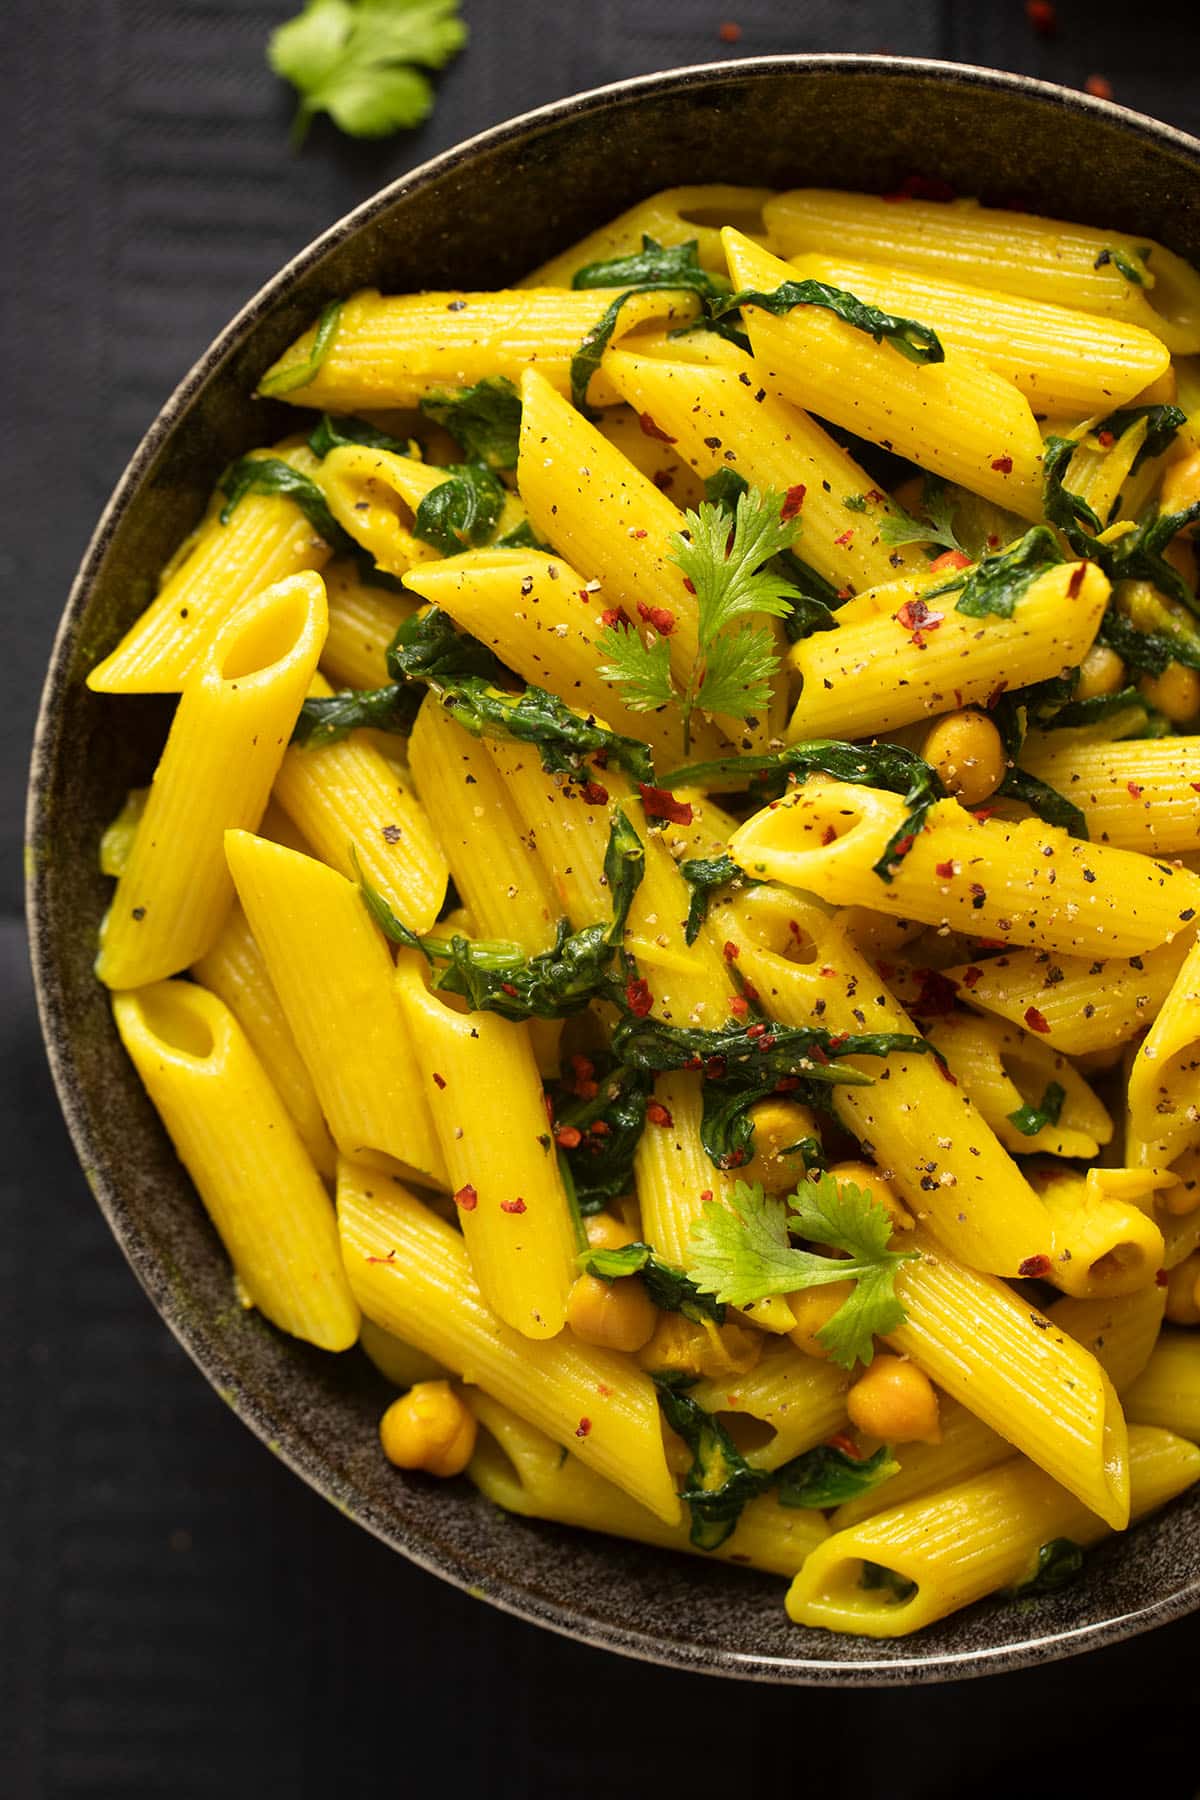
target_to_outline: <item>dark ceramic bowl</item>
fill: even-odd
[[[55,644],[38,726],[29,809],[30,923],[42,1022],[61,1101],[85,1173],[114,1233],[159,1312],[219,1393],[282,1459],[339,1507],[420,1565],[517,1615],[594,1644],[672,1666],[783,1683],[878,1683],[945,1679],[1056,1658],[1146,1629],[1200,1604],[1195,1547],[1199,1504],[1185,1501],[1091,1556],[1082,1582],[1054,1598],[978,1606],[905,1642],[878,1644],[796,1628],[785,1619],[781,1582],[498,1513],[464,1482],[439,1486],[392,1471],[377,1449],[381,1385],[360,1353],[331,1358],[283,1336],[231,1303],[228,1263],[115,1037],[105,995],[91,974],[95,931],[107,894],[96,867],[97,837],[130,785],[146,781],[163,738],[166,702],[104,699],[87,692],[83,677],[148,601],[157,569],[197,518],[219,470],[247,448],[277,436],[284,410],[249,398],[258,377],[329,298],[369,283],[393,290],[504,284],[653,189],[689,181],[835,185],[888,192],[913,171],[946,178],[957,191],[1151,235],[1200,262],[1200,143],[1156,122],[1059,87],[991,71],[895,57],[792,56],[690,69],[634,80],[553,105],[485,133],[400,180],[333,227],[267,285],[212,346],[164,407],[119,484],[84,559]]]

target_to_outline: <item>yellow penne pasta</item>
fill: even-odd
[[[170,980],[112,996],[114,1017],[123,1043],[207,1209],[249,1301],[282,1330],[329,1350],[347,1350],[357,1339],[359,1316],[342,1268],[333,1207],[289,1115],[228,1006],[197,984]]]
[[[279,395],[293,405],[345,412],[411,407],[430,393],[500,375],[518,382],[524,369],[534,365],[563,393],[569,392],[571,358],[623,289],[601,289],[579,292],[537,288],[494,292],[440,292],[388,297],[368,288],[345,300],[328,353],[312,379]],[[635,293],[620,310],[615,335],[621,335],[650,320],[686,321],[696,312],[695,296],[681,291]],[[272,385],[310,360],[316,330],[311,326],[263,377],[263,386]],[[589,386],[588,401],[600,407],[620,398],[599,372]]]
[[[1028,519],[1041,517],[1041,439],[1028,400],[1008,381],[977,358],[961,351],[947,350],[943,361],[918,365],[819,306],[800,306],[778,318],[748,303],[743,313],[764,386],[790,401],[888,448]],[[732,279],[739,290],[771,292],[794,276],[791,267],[731,229],[723,233]]]
[[[640,416],[673,443],[697,472],[706,478],[727,467],[757,488],[779,492],[797,520],[796,552],[836,588],[854,593],[895,579],[905,571],[927,575],[928,563],[917,546],[889,547],[880,536],[880,525],[895,509],[850,455],[804,412],[764,390],[753,358],[742,355],[728,366],[705,366],[638,355],[627,349],[608,353],[604,366],[613,382]]]
[[[664,441],[663,434],[653,428],[653,423],[627,405],[605,409],[596,419],[597,428],[608,443],[636,467],[679,507],[695,509],[706,497],[703,482],[674,446]],[[640,334],[635,340],[641,346]]]
[[[741,1511],[733,1534],[711,1552],[692,1545],[688,1520],[670,1526],[569,1455],[564,1459],[557,1443],[486,1394],[471,1392],[467,1399],[482,1429],[467,1475],[494,1504],[523,1517],[544,1519],[691,1554],[710,1555],[721,1561],[791,1577],[802,1565],[805,1558],[829,1533],[820,1512],[783,1506],[772,1493],[756,1497]]]
[[[752,237],[766,236],[762,210],[774,194],[772,189],[718,184],[665,189],[639,202],[538,268],[519,285],[523,287],[569,287],[577,269],[640,250],[646,235],[665,248],[696,241],[699,264],[710,271],[724,273],[725,261],[719,226],[734,220]]]
[[[515,941],[530,953],[548,949],[554,941],[557,921],[562,909],[531,839],[528,824],[510,801],[486,745],[466,732],[431,696],[422,705],[409,741],[411,763],[428,816],[435,820],[458,893],[483,938]],[[480,838],[487,839],[487,856],[478,855]]]
[[[340,741],[324,745],[291,745],[286,752],[275,779],[273,795],[316,854],[348,878],[357,879],[359,872],[383,894],[399,917],[413,930],[424,933],[437,917],[446,895],[448,863],[428,816],[411,785],[360,730]],[[318,695],[328,687],[318,676],[310,691]]]
[[[396,1387],[406,1389],[421,1381],[445,1379],[447,1371],[432,1358],[384,1330],[372,1320],[363,1317],[360,1324],[359,1345],[376,1369]]]
[[[1003,209],[984,208],[970,198],[945,204],[906,198],[900,201],[823,189],[800,189],[778,196],[763,207],[767,228],[785,256],[837,247],[837,254],[907,268],[1034,300],[1063,305],[1143,327],[1162,340],[1173,353],[1190,355],[1200,349],[1200,280],[1182,259],[1149,239]],[[1126,278],[1113,255],[1115,250],[1141,280]]]
[[[1000,1021],[952,1013],[935,1019],[924,1031],[1003,1145],[1016,1154],[1043,1152],[1060,1157],[1094,1158],[1100,1146],[1111,1141],[1114,1128],[1106,1107],[1066,1059],[1032,1034]],[[1024,1116],[1045,1106],[1047,1093],[1054,1087],[1060,1091],[1052,1110],[1057,1116],[1038,1124]]]
[[[1126,1397],[1126,1408],[1130,1419],[1140,1425],[1164,1428],[1193,1441],[1200,1441],[1200,1333],[1168,1328],[1163,1332],[1144,1369]]]
[[[1085,1299],[1130,1294],[1154,1282],[1157,1271],[1163,1266],[1164,1246],[1162,1234],[1148,1214],[1132,1199],[1108,1193],[1092,1181],[1077,1172],[1052,1165],[1040,1165],[1031,1177],[1053,1220],[1055,1240],[1055,1269],[1052,1279],[1068,1293]]]
[[[423,1092],[434,1122],[474,1275],[486,1303],[508,1325],[533,1340],[554,1337],[565,1323],[567,1296],[578,1271],[579,1244],[549,1132],[542,1085],[527,1027],[490,1013],[457,1013],[428,990],[418,952],[403,952],[397,961],[396,988],[421,1073]]]
[[[1110,1526],[1033,1465],[1019,1459],[947,1489],[874,1516],[866,1522],[836,1533],[811,1553],[789,1591],[786,1609],[795,1623],[880,1638],[900,1636],[923,1627],[987,1595],[1032,1578],[1042,1546],[1062,1537],[1085,1547],[1105,1537]],[[1130,1431],[1131,1517],[1142,1518],[1200,1480],[1200,1449],[1169,1433],[1138,1425]],[[899,1578],[867,1587],[861,1584],[866,1564]]]
[[[1115,1529],[1123,1529],[1128,1520],[1129,1494],[1125,1422],[1113,1384],[1090,1352],[1000,1280],[955,1262],[926,1234],[900,1240],[920,1253],[897,1268],[896,1291],[906,1312],[906,1321],[886,1338],[892,1348],[910,1357],[936,1384],[965,1405]]]
[[[1093,641],[1110,592],[1108,580],[1094,564],[1063,564],[1050,569],[1030,585],[1009,616],[974,617],[955,611],[955,594],[924,598],[940,578],[914,578],[875,589],[839,613],[836,630],[816,632],[793,645],[787,660],[803,685],[787,728],[792,741],[829,736],[852,739],[895,729],[959,707],[984,703],[1006,688],[1059,676],[1080,662]]]
[[[1126,959],[1107,957],[1096,960],[1032,950],[1011,950],[976,964],[957,965],[943,973],[957,985],[959,998],[979,1009],[1023,1024],[1032,1010],[1039,1038],[1048,1047],[1071,1056],[1104,1051],[1129,1040],[1153,1020],[1166,997],[1193,941],[1183,930],[1173,940],[1149,952]]]
[[[1127,851],[1082,842],[1034,817],[1015,824],[999,819],[980,821],[953,799],[933,805],[906,856],[890,865],[890,882],[874,871],[894,836],[903,834],[908,810],[900,796],[818,777],[752,817],[731,839],[730,855],[751,877],[786,882],[841,905],[865,904],[879,911],[1064,954],[1135,955],[1172,939],[1195,917],[1200,906],[1200,877]]]
[[[1111,412],[1134,399],[1169,368],[1170,356],[1163,342],[1139,326],[1106,320],[1066,306],[1023,298],[925,272],[809,251],[790,259],[800,279],[812,279],[849,291],[868,303],[933,326],[945,346],[972,353],[1025,394],[1037,412],[1080,417]]]
[[[853,1057],[850,1065],[873,1078],[870,1086],[834,1085],[830,1094],[837,1119],[856,1136],[919,1219],[926,1220],[956,1257],[976,1267],[1002,1274],[1015,1274],[1032,1259],[1043,1267],[1053,1253],[1053,1230],[1046,1210],[962,1089],[945,1079],[931,1055],[897,1053],[886,1059]],[[841,924],[807,899],[764,886],[719,909],[714,925],[737,946],[739,970],[754,985],[765,1013],[789,1026],[821,1025],[833,1032],[913,1032],[912,1023],[856,948]]]
[[[99,845],[98,864],[101,874],[117,880],[125,872],[150,791],[149,787],[129,789],[120,811],[103,831]]]
[[[1168,736],[1111,743],[1060,743],[1058,733],[1031,734],[1021,751],[1020,766],[1057,789],[1083,811],[1092,841],[1159,856],[1200,849],[1200,737]]]
[[[1126,1160],[1140,1168],[1166,1167],[1200,1142],[1200,939],[1190,950],[1146,1038],[1138,1048],[1130,1070],[1127,1090],[1128,1124],[1126,1136]]]
[[[316,473],[334,518],[388,576],[399,577],[415,564],[439,559],[437,548],[414,533],[413,526],[420,503],[447,479],[447,471],[408,457],[360,444],[335,447],[322,461]]]
[[[324,587],[318,574],[288,577],[246,604],[222,627],[185,687],[155,774],[140,825],[102,927],[96,973],[108,987],[135,987],[182,971],[207,951],[221,929],[234,895],[222,843],[226,829],[256,829],[323,644],[326,626]]]
[[[1176,382],[1175,401],[1186,416],[1186,422],[1180,429],[1180,441],[1185,448],[1193,450],[1200,449],[1200,355],[1176,358],[1173,365]]]
[[[332,553],[299,506],[283,496],[249,493],[233,509],[226,524],[222,522],[223,497],[218,493],[194,535],[167,568],[157,597],[131,627],[119,645],[87,676],[87,685],[96,692],[119,694],[180,692],[204,656],[215,635],[230,616],[262,590],[293,574],[322,569]],[[261,454],[283,460],[301,473],[311,475],[318,462],[306,446],[289,441]]]
[[[718,1415],[736,1442],[745,1435],[744,1457],[752,1468],[774,1470],[833,1436],[846,1425],[846,1396],[851,1384],[847,1371],[807,1355],[783,1340],[770,1343],[753,1369],[739,1376],[702,1380],[688,1390],[690,1397],[707,1412]]]
[[[652,1382],[629,1358],[582,1344],[568,1330],[551,1339],[532,1340],[504,1325],[483,1303],[462,1237],[395,1181],[361,1165],[343,1161],[338,1174],[338,1214],[344,1258],[351,1288],[365,1314],[512,1410],[670,1525],[680,1520],[680,1504],[666,1462],[658,1407]]]
[[[411,1042],[393,987],[393,966],[386,945],[369,918],[356,885],[316,860],[240,831],[228,834],[226,852],[238,895],[334,1139],[342,1154],[383,1153],[427,1180],[445,1185],[446,1173]]]
[[[324,570],[330,626],[321,659],[321,670],[334,688],[368,689],[386,684],[390,678],[384,657],[399,625],[416,610],[416,601],[363,580],[350,559],[338,559]]]
[[[233,1013],[286,1108],[311,1159],[321,1175],[333,1179],[336,1155],[312,1081],[273,987],[264,960],[241,907],[234,904],[214,944],[192,967],[194,978],[223,1001]]]

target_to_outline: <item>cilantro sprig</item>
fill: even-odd
[[[901,1263],[917,1253],[889,1250],[894,1224],[886,1208],[875,1201],[869,1191],[826,1174],[809,1180],[785,1200],[766,1195],[760,1184],[736,1183],[731,1204],[711,1203],[692,1227],[692,1251],[687,1273],[700,1291],[711,1293],[724,1303],[742,1307],[766,1296],[851,1280],[854,1288],[817,1336],[833,1361],[846,1369],[873,1361],[875,1337],[895,1331],[906,1319],[895,1290],[895,1274]],[[830,1257],[794,1247],[792,1234],[844,1251],[843,1257]]]
[[[967,553],[955,530],[954,518],[957,496],[951,493],[944,481],[928,474],[923,481],[920,504],[923,518],[916,518],[894,504],[894,511],[879,522],[879,536],[882,543],[892,548],[914,543]]]
[[[707,501],[685,515],[686,532],[673,535],[672,557],[696,595],[698,652],[681,690],[677,688],[670,669],[671,616],[659,617],[646,640],[628,623],[606,625],[597,643],[604,658],[598,673],[622,687],[624,701],[634,711],[651,711],[676,701],[682,710],[684,745],[690,747],[692,721],[697,711],[746,719],[765,708],[779,660],[768,628],[746,622],[750,614],[785,619],[802,596],[784,576],[763,566],[790,546],[797,527],[783,515],[784,501],[779,494],[749,489],[738,496],[732,522],[724,507]]]
[[[302,11],[271,34],[267,54],[271,68],[295,87],[301,97],[292,127],[293,144],[301,144],[314,117],[324,112],[348,135],[375,139],[422,123],[433,107],[433,89],[421,69],[439,70],[466,44],[467,28],[459,15],[459,0],[308,0]]]

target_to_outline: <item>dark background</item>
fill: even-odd
[[[504,1617],[418,1572],[349,1524],[281,1467],[220,1404],[150,1310],[94,1207],[61,1125],[38,1038],[22,929],[19,845],[29,734],[54,624],[93,521],[144,427],[193,359],[264,278],[339,214],[432,153],[523,109],[627,75],[730,55],[719,25],[740,24],[736,55],[808,50],[892,51],[991,64],[1073,84],[1106,75],[1119,101],[1200,133],[1200,23],[1191,0],[1059,0],[1056,36],[1037,36],[1017,0],[463,0],[473,41],[441,80],[436,114],[421,131],[374,145],[353,144],[319,123],[300,157],[288,152],[289,97],[264,66],[265,36],[300,0],[7,0],[0,97],[7,142],[0,177],[0,418],[2,635],[0,946],[0,1184],[0,1797],[4,1800],[148,1800],[152,1796],[335,1800],[433,1786],[505,1799],[758,1788],[879,1800],[1005,1794],[1101,1797],[1118,1789],[1132,1755],[1162,1800],[1196,1794],[1194,1668],[1200,1618],[1066,1665],[915,1692],[775,1690],[677,1675],[577,1647]]]

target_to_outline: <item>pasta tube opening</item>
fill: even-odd
[[[123,1019],[129,1021],[125,1029],[138,1031],[144,1040],[153,1040],[154,1051],[162,1057],[194,1063],[218,1063],[225,1038],[228,1013],[205,989],[183,982],[161,982],[122,996]]]
[[[292,656],[305,636],[313,605],[313,585],[321,582],[317,576],[279,583],[268,603],[249,606],[238,612],[214,645],[213,660],[219,680],[240,684],[256,678],[265,681],[272,679]]]

